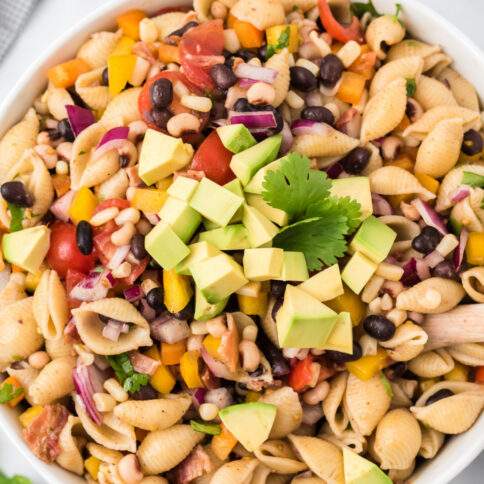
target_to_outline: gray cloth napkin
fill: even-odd
[[[22,27],[28,18],[34,7],[38,2],[38,0],[0,0],[0,61],[6,53],[9,46],[21,31]]]

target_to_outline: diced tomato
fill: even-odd
[[[66,276],[65,282],[69,305],[71,309],[79,307],[82,302],[69,296],[72,290],[79,282],[85,278],[85,274],[74,270],[68,269]]]
[[[69,269],[81,272],[86,273],[94,268],[96,256],[94,252],[89,255],[84,255],[78,250],[76,239],[76,228],[73,224],[61,222],[55,222],[51,227],[52,231],[50,241],[50,247],[47,256],[47,262],[52,269],[56,270],[60,277],[65,277]]]
[[[345,43],[351,40],[353,40],[363,44],[364,39],[359,19],[355,16],[353,16],[351,24],[348,26],[344,26],[341,24],[334,18],[327,0],[318,0],[320,16],[321,22],[325,29],[331,37],[341,42]]]
[[[476,369],[475,376],[475,382],[477,383],[484,384],[484,366],[480,366]]]
[[[212,131],[199,147],[195,153],[191,166],[192,170],[200,171],[204,172],[207,177],[218,184],[223,185],[234,179],[235,175],[230,168],[230,162],[232,157],[232,153],[224,147],[216,131]]]
[[[96,250],[97,255],[103,265],[107,265],[113,256],[118,247],[111,242],[111,234],[119,228],[114,221],[110,221],[100,228],[96,230],[93,240],[94,246]]]
[[[212,20],[201,24],[187,31],[183,36],[179,44],[181,65],[186,76],[190,81],[203,89],[213,90],[215,86],[209,74],[209,70],[213,65],[225,62],[222,54],[224,45],[223,24],[221,20]]]
[[[148,262],[148,258],[144,258],[146,259],[141,260],[138,265],[132,265],[131,273],[128,277],[121,279],[122,282],[129,286],[133,284],[138,277],[144,272],[147,266]]]
[[[107,208],[113,207],[117,207],[120,211],[126,208],[130,207],[130,203],[128,200],[117,198],[112,198],[114,199],[109,199],[105,200],[97,205],[94,211],[94,215],[95,214]]]
[[[313,359],[312,355],[308,355],[304,360],[298,360],[292,368],[288,378],[288,383],[296,392],[300,392],[304,389],[311,383],[312,379],[312,372],[311,370]]]

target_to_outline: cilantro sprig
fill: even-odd
[[[266,60],[273,56],[275,53],[283,49],[289,45],[290,35],[290,28],[288,25],[280,35],[279,37],[276,45],[269,45],[267,46],[266,55]]]
[[[139,373],[135,371],[127,353],[122,353],[122,354],[111,356],[107,356],[107,360],[113,369],[117,378],[123,385],[124,390],[130,393],[134,393],[147,384],[149,379],[148,375]]]
[[[406,79],[406,93],[408,97],[412,97],[415,94],[417,86],[416,83],[415,79],[409,78],[410,79]]]
[[[4,473],[0,471],[0,484],[32,484],[32,482],[29,478],[19,475],[15,475],[11,477],[7,477]]]
[[[374,17],[382,16],[376,9],[372,1],[373,0],[369,0],[367,3],[363,2],[355,2],[350,4],[351,11],[354,15],[360,18],[367,12],[368,12]]]
[[[21,394],[22,394],[23,390],[22,388],[14,388],[12,384],[8,383],[4,383],[4,384],[0,386],[0,404],[5,404],[16,398]]]
[[[194,420],[190,420],[190,425],[192,429],[198,432],[210,435],[219,435],[221,432],[221,427],[219,424],[213,423],[199,422]]]
[[[11,217],[10,228],[10,232],[20,231],[23,228],[22,223],[24,217],[24,213],[25,209],[17,205],[8,202],[8,208],[10,212]]]
[[[462,184],[472,187],[484,188],[484,176],[470,172],[463,171],[462,182]]]

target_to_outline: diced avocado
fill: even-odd
[[[220,250],[215,247],[209,243],[204,241],[202,241],[189,245],[190,254],[185,258],[176,266],[175,270],[178,274],[185,275],[191,275],[190,267],[193,263],[221,254]]]
[[[224,185],[224,189],[225,188],[243,199],[244,199],[244,193],[242,185],[238,179],[234,179]],[[230,223],[234,223],[242,221],[243,209],[242,205],[236,212],[230,221]]]
[[[348,197],[353,199],[360,203],[361,219],[364,220],[373,213],[373,207],[370,187],[369,178],[363,176],[357,177],[349,177],[332,180],[331,194],[334,196],[339,198]]]
[[[244,207],[243,220],[243,224],[247,229],[251,246],[255,248],[259,247],[271,242],[274,237],[278,232],[278,228],[271,221],[255,208],[245,205]]]
[[[266,202],[261,195],[253,194],[247,194],[246,199],[248,205],[253,207],[260,211],[264,215],[270,220],[280,226],[284,226],[288,224],[288,214],[284,211],[273,207]]]
[[[230,163],[230,167],[237,177],[242,182],[243,186],[247,185],[256,172],[276,158],[282,141],[282,136],[280,134],[267,138],[248,149],[234,155]]]
[[[334,264],[334,265],[316,274],[298,286],[301,289],[307,292],[322,302],[330,300],[343,294],[344,290],[342,283],[340,272],[338,264]]]
[[[249,240],[247,229],[241,224],[236,224],[199,233],[199,240],[207,242],[211,244],[215,247],[221,250],[242,250],[251,247]]]
[[[189,241],[197,229],[201,222],[201,215],[187,204],[189,203],[173,197],[168,197],[163,206],[158,214],[161,220],[168,224],[183,242]]]
[[[188,202],[194,193],[199,183],[198,181],[188,177],[182,176],[177,176],[176,178],[167,190],[168,195],[175,198],[183,201]]]
[[[393,481],[374,463],[362,457],[351,450],[347,447],[343,445],[343,459],[345,484],[392,484]]]
[[[388,226],[373,216],[369,216],[364,221],[356,233],[350,245],[351,250],[360,252],[376,263],[382,262],[388,255],[397,236],[396,232]]]
[[[247,193],[262,194],[263,190],[263,182],[266,175],[269,171],[275,171],[280,167],[281,163],[286,157],[283,157],[268,164],[259,170],[257,172],[246,186],[245,185],[244,191]]]
[[[324,346],[324,350],[330,350],[337,351],[349,354],[353,354],[353,338],[352,323],[350,313],[346,312],[343,312],[338,315],[337,321]]]
[[[151,185],[160,180],[185,167],[191,160],[193,156],[193,147],[187,143],[183,143],[182,139],[172,137],[152,129],[148,129],[145,134],[140,153],[139,160],[138,173],[140,177],[147,185]]]
[[[250,280],[255,281],[266,281],[280,277],[283,263],[283,250],[278,248],[253,248],[244,250],[243,263],[245,276]]]
[[[214,304],[210,304],[205,298],[200,290],[196,287],[195,296],[195,302],[194,319],[200,321],[204,321],[209,320],[215,317],[221,313],[224,309],[228,301],[228,298]]]
[[[222,227],[226,226],[230,221],[243,203],[243,198],[236,195],[229,190],[212,181],[205,176],[200,182],[190,201],[190,206],[212,222]]]
[[[3,257],[9,262],[31,273],[37,273],[49,249],[50,241],[50,230],[46,225],[41,225],[2,235],[2,247]]]
[[[147,251],[155,260],[159,265],[165,269],[172,269],[180,262],[189,255],[190,250],[176,234],[173,230],[167,223],[161,221],[145,236],[145,247]]]
[[[306,260],[302,252],[284,251],[283,260],[283,265],[281,275],[277,280],[296,282],[301,281],[306,281],[309,277]]]
[[[283,348],[323,348],[338,319],[338,315],[332,310],[306,292],[291,285],[286,286],[283,304],[277,313],[276,321],[279,345]]]
[[[243,446],[247,451],[252,452],[258,449],[268,438],[276,416],[277,408],[275,405],[261,402],[248,402],[229,406],[220,410],[218,415],[227,429]]]
[[[202,222],[206,230],[212,230],[221,227],[217,224],[216,224],[205,218],[204,219],[203,217]]]
[[[191,272],[196,285],[208,302],[212,304],[220,302],[245,285],[248,281],[245,277],[241,266],[234,261],[231,257],[226,254],[221,254],[202,261],[196,262],[191,265]]]
[[[232,124],[234,125],[229,125],[218,127],[216,131],[222,143],[227,149],[233,153],[238,153],[247,149],[255,145],[256,141],[248,129],[242,124]]]
[[[341,278],[350,289],[357,294],[359,294],[377,269],[377,264],[359,252],[355,252],[342,271]]]

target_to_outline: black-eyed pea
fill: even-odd
[[[128,139],[133,143],[137,141],[140,137],[144,135],[148,127],[147,126],[145,122],[140,120],[132,121],[129,125],[129,132]]]
[[[67,162],[63,160],[60,160],[56,162],[55,169],[57,175],[67,175],[69,172],[69,166]]]
[[[115,221],[117,225],[123,225],[129,222],[134,223],[132,224],[137,224],[140,219],[140,214],[139,210],[133,207],[129,207],[125,209],[124,209],[116,216]]]
[[[121,228],[111,234],[111,242],[115,245],[119,247],[121,246],[128,245],[136,232],[136,228],[132,222],[126,222]]]
[[[172,136],[177,137],[181,136],[184,132],[198,132],[200,128],[200,122],[198,118],[194,115],[189,113],[180,113],[170,118],[167,123],[167,129],[168,133]]]
[[[119,474],[125,484],[136,484],[142,481],[143,477],[138,459],[135,454],[127,454],[118,462],[117,467]]]
[[[127,277],[131,274],[132,268],[132,266],[129,262],[125,261],[122,263],[116,268],[112,270],[112,275],[117,279],[121,279]]]
[[[34,147],[34,151],[38,154],[45,164],[48,169],[51,169],[55,168],[58,157],[56,150],[48,144],[39,144]]]
[[[306,391],[303,395],[303,400],[306,404],[311,405],[315,405],[319,403],[325,399],[329,392],[330,386],[328,382],[324,381],[317,384],[313,389]]]
[[[143,235],[144,235],[148,234],[151,230],[152,227],[149,221],[143,218],[136,224],[136,228],[139,233]]]
[[[274,87],[267,83],[261,82],[257,82],[250,87],[247,92],[247,98],[250,104],[272,104],[275,99],[275,91]]]
[[[246,371],[251,372],[255,371],[259,365],[261,360],[260,352],[256,344],[252,341],[246,340],[242,340],[239,345],[239,350],[242,355],[243,363],[243,367]]]
[[[106,393],[93,393],[93,399],[96,409],[100,412],[111,412],[116,405],[116,401],[110,394]]]
[[[50,362],[50,358],[46,351],[38,351],[31,354],[28,359],[28,362],[32,368],[39,370],[43,368]]]
[[[62,158],[66,160],[71,160],[72,156],[72,151],[73,143],[69,142],[66,141],[59,144],[56,149],[58,155]]]
[[[386,136],[383,141],[381,148],[382,154],[384,159],[388,161],[395,159],[398,154],[404,143],[403,143],[402,139],[396,136]]]
[[[220,316],[207,321],[206,322],[206,326],[208,333],[214,337],[221,337],[227,330],[227,328],[224,321],[225,321],[223,316]]]
[[[139,32],[140,38],[142,42],[150,43],[154,42],[158,40],[159,34],[158,29],[155,23],[151,18],[145,18],[140,21],[139,26]]]
[[[123,388],[118,381],[114,378],[109,378],[104,382],[103,386],[106,391],[118,402],[123,402],[128,400],[129,396],[127,392]]]

